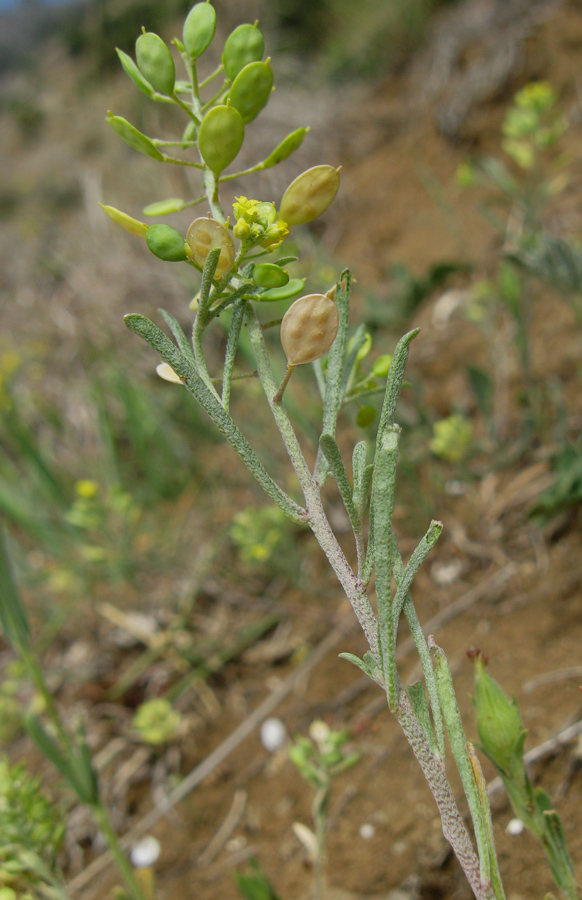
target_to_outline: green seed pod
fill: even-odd
[[[286,159],[299,148],[302,143],[305,136],[310,129],[307,127],[301,127],[287,135],[281,143],[271,152],[263,162],[262,168],[266,169],[274,166]]]
[[[323,294],[312,294],[300,298],[291,305],[283,318],[281,326],[281,342],[289,365],[294,366],[309,363],[323,356],[330,348],[338,332],[339,316],[335,303]]]
[[[184,248],[185,242],[183,237],[176,229],[169,225],[160,223],[150,226],[147,231],[146,240],[148,247],[153,254],[164,261],[173,262],[184,261],[188,258]]]
[[[124,118],[119,116],[115,116],[110,112],[106,120],[120,137],[130,146],[137,151],[158,161],[163,161],[163,154],[156,147],[151,140],[140,132]]]
[[[205,116],[200,126],[198,144],[201,156],[210,169],[217,175],[231,163],[237,155],[243,145],[245,128],[243,119],[237,109],[227,105],[219,105],[209,110]]]
[[[196,141],[197,137],[196,128],[196,123],[191,119],[186,125],[182,134],[181,142],[192,141]]]
[[[364,428],[369,426],[374,420],[376,416],[376,410],[374,406],[370,405],[366,405],[359,408],[356,418],[357,426]]]
[[[137,220],[117,209],[111,206],[106,205],[99,203],[101,207],[110,219],[130,233],[140,237],[146,237],[148,229],[148,225]]]
[[[264,49],[264,37],[256,25],[244,24],[239,26],[230,34],[225,43],[222,58],[226,76],[233,81],[241,70],[250,63],[262,60]]]
[[[273,88],[273,72],[268,62],[251,62],[243,68],[236,77],[229,93],[231,105],[240,112],[245,124],[253,120],[260,112],[268,102]]]
[[[293,298],[303,290],[306,279],[299,279],[295,278],[289,280],[287,284],[280,287],[276,287],[268,289],[253,297],[253,299],[263,302],[276,302],[282,300],[287,300]]]
[[[191,258],[199,267],[203,268],[210,250],[220,246],[221,251],[214,277],[222,278],[232,267],[235,259],[235,249],[233,240],[227,228],[219,222],[210,218],[200,217],[193,221],[188,230],[186,240],[192,254]]]
[[[141,73],[156,91],[169,95],[173,94],[175,82],[175,66],[170,50],[163,40],[156,34],[152,32],[145,32],[136,40],[136,56],[137,64]]]
[[[489,675],[481,654],[476,654],[475,659],[475,693],[474,700],[476,711],[478,733],[484,751],[497,767],[507,772],[511,771],[512,767],[520,764],[525,736],[519,710],[515,699],[510,699],[496,681]]]
[[[266,288],[278,288],[289,284],[289,274],[279,266],[271,263],[264,263],[256,265],[253,271],[253,282],[258,286]]]
[[[167,200],[159,201],[150,204],[143,209],[143,213],[145,216],[152,217],[162,216],[183,210],[187,202],[180,198],[168,198]]]
[[[325,212],[335,197],[340,184],[339,170],[329,165],[321,165],[306,170],[293,181],[286,190],[283,196],[279,212],[279,217],[290,226],[307,223],[315,219]]]
[[[146,80],[130,56],[118,48],[116,48],[117,55],[125,72],[128,76],[141,91],[151,98],[154,93],[154,89],[150,83]]]
[[[201,2],[192,7],[185,21],[183,29],[183,39],[184,45],[192,61],[198,59],[210,44],[214,36],[216,27],[216,12],[213,6],[206,2]]]
[[[392,362],[392,354],[383,354],[373,363],[372,370],[372,374],[378,378],[387,376]]]

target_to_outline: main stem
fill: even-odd
[[[451,845],[477,900],[496,900],[491,885],[483,885],[480,876],[480,864],[447,779],[444,761],[434,755],[418,723],[406,691],[401,690],[398,705],[395,711],[398,720],[420,766],[438,807],[444,836]]]

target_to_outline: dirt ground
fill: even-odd
[[[63,674],[56,682],[62,707],[87,714],[104,789],[120,833],[132,830],[242,725],[268,696],[281,697],[267,713],[282,719],[289,734],[304,733],[315,718],[350,729],[363,759],[334,783],[328,832],[325,897],[331,900],[467,899],[471,893],[443,838],[433,799],[379,689],[337,655],[341,651],[363,654],[364,642],[325,560],[307,533],[293,536],[304,562],[295,581],[282,571],[244,572],[221,536],[234,510],[256,501],[256,493],[226,447],[214,445],[205,463],[216,486],[209,509],[193,508],[197,489],[184,495],[174,513],[175,566],[170,573],[145,576],[122,594],[104,585],[64,624],[46,663]],[[544,3],[518,34],[512,65],[498,84],[491,72],[449,134],[442,133],[443,110],[460,107],[458,92],[476,66],[494,58],[494,47],[477,35],[459,43],[448,77],[430,93],[445,30],[453,33],[454,12],[437,21],[431,42],[404,70],[373,86],[326,87],[310,121],[316,144],[299,160],[309,165],[322,150],[343,167],[341,196],[322,236],[325,252],[338,268],[349,264],[357,279],[353,321],[388,302],[391,262],[405,263],[418,276],[440,259],[472,260],[476,273],[452,281],[459,288],[492,272],[499,254],[499,237],[478,212],[477,193],[455,187],[456,166],[471,153],[498,153],[501,120],[514,92],[534,77],[551,80],[573,124],[567,138],[573,180],[553,213],[570,233],[580,233],[581,170],[580,51],[582,47],[582,4]],[[414,585],[414,598],[421,622],[432,622],[436,640],[447,651],[468,736],[477,737],[471,701],[472,667],[465,652],[476,644],[489,655],[492,674],[519,702],[531,750],[581,717],[580,668],[582,661],[582,539],[579,510],[537,527],[527,515],[550,477],[548,448],[536,447],[502,469],[485,449],[466,476],[440,463],[436,479],[422,469],[416,487],[424,502],[411,509],[408,487],[398,496],[395,520],[405,557],[434,517],[444,521],[444,534]],[[132,119],[128,88],[120,81],[75,93],[67,64],[53,47],[43,66],[59,65],[61,74],[40,93],[50,117],[42,142],[25,144],[4,116],[2,144],[13,159],[12,178],[20,193],[18,214],[0,221],[0,259],[6,280],[2,303],[5,331],[16,344],[43,340],[54,360],[42,387],[50,397],[61,394],[65,372],[75,397],[83,380],[83,330],[93,329],[94,346],[128,341],[119,323],[119,308],[153,314],[162,292],[167,309],[183,310],[184,287],[124,235],[116,236],[92,211],[95,197],[132,211],[177,190],[181,174],[169,173],[166,185],[154,184],[149,161],[131,157],[103,133],[102,117],[108,105]],[[252,720],[247,733],[164,818],[146,830],[161,840],[157,900],[227,900],[238,896],[231,872],[256,856],[281,898],[302,900],[311,893],[311,871],[291,823],[310,823],[311,792],[283,753],[271,757],[264,749]],[[281,621],[208,680],[194,685],[180,703],[187,725],[178,742],[155,752],[126,738],[128,722],[138,701],[163,690],[177,677],[170,658],[152,663],[133,690],[114,702],[106,691],[142,652],[143,644],[119,645],[119,628],[98,612],[104,603],[149,613],[163,631],[175,602],[195,596],[191,623],[209,643],[276,611]],[[410,325],[422,327],[410,356],[410,378],[422,386],[422,403],[444,416],[459,408],[477,415],[465,374],[467,361],[486,363],[491,350],[479,329],[458,314],[437,322],[438,291],[416,310]],[[538,375],[552,373],[562,381],[571,438],[581,431],[580,368],[582,337],[562,299],[542,290],[533,309],[533,366]],[[508,900],[541,899],[553,885],[533,837],[505,833],[512,813],[500,790],[493,799],[497,847]],[[532,767],[531,776],[554,797],[582,884],[581,745],[574,740]],[[104,850],[85,812],[73,809],[66,865],[71,886],[83,900],[105,897],[115,882],[111,867],[81,875]],[[46,204],[37,210],[39,191],[51,196],[66,171],[81,201],[61,213],[56,227]],[[508,435],[520,438],[519,372],[509,353]],[[402,625],[401,671],[405,682],[413,681],[418,668]],[[298,117],[310,87],[300,82],[287,115]],[[133,347],[131,363],[146,373],[151,360]],[[327,486],[328,501],[342,525],[337,495]],[[34,759],[24,737],[11,750]],[[347,447],[359,435],[347,425],[341,435]],[[232,479],[232,490],[217,484],[223,471]],[[355,556],[346,532],[341,539],[350,560]],[[264,128],[284,119],[279,106]],[[276,94],[291,90],[292,70]],[[368,840],[359,833],[363,824],[375,826]],[[127,188],[128,164],[137,186]],[[273,192],[287,176],[274,174]],[[484,762],[488,780],[496,773]]]

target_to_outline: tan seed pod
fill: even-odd
[[[308,363],[321,357],[328,351],[336,337],[339,321],[338,312],[334,302],[323,294],[312,294],[299,298],[288,309],[281,323],[281,342],[290,367]]]
[[[279,211],[279,218],[290,227],[311,222],[325,212],[337,194],[340,182],[339,170],[329,165],[319,165],[306,170],[295,179],[288,187],[283,196]]]
[[[221,251],[218,262],[215,277],[221,278],[232,268],[235,258],[235,249],[233,240],[227,228],[212,218],[199,217],[192,222],[187,232],[186,241],[190,248],[193,261],[203,269],[210,250],[220,247]]]

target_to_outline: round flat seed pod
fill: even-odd
[[[106,120],[121,138],[130,146],[137,151],[158,161],[163,161],[164,157],[151,140],[140,132],[124,118],[120,116],[115,116],[110,113]]]
[[[114,207],[100,203],[101,207],[110,219],[130,233],[140,237],[146,237],[148,229],[148,225],[133,218]]]
[[[143,215],[150,217],[154,217],[167,215],[184,209],[187,204],[182,198],[169,198],[168,199],[151,203],[143,209]]]
[[[144,77],[130,56],[118,48],[116,48],[116,52],[120,61],[124,71],[137,87],[150,98],[154,95],[154,89]]]
[[[156,34],[152,32],[146,32],[139,36],[136,42],[136,58],[138,67],[143,76],[156,91],[166,94],[173,94],[175,82],[175,66],[170,50],[162,39]]]
[[[251,62],[243,68],[236,77],[229,93],[231,105],[239,111],[245,124],[253,120],[257,116],[267,103],[271,95],[273,84],[273,72],[268,62]]]
[[[238,110],[231,106],[219,105],[209,110],[205,116],[200,126],[198,140],[199,151],[204,161],[217,176],[234,160],[241,148],[244,140],[245,127],[243,119]]]
[[[289,283],[289,274],[279,266],[271,263],[264,263],[256,265],[253,271],[253,282],[258,286],[266,288],[277,288],[285,286]]]
[[[146,234],[146,242],[151,252],[160,259],[171,262],[185,261],[187,258],[184,239],[176,229],[169,225],[160,223],[149,227]]]
[[[235,249],[233,240],[227,228],[215,220],[209,218],[201,217],[193,221],[188,230],[186,240],[192,252],[192,259],[199,267],[203,268],[210,250],[220,247],[221,251],[216,271],[215,277],[221,278],[232,268],[235,258]]]
[[[291,305],[283,318],[281,326],[281,342],[290,367],[312,362],[325,354],[330,348],[337,334],[339,321],[338,312],[334,302],[323,294],[312,294],[300,298]]]
[[[226,75],[230,80],[234,80],[238,74],[247,64],[262,60],[264,49],[264,37],[256,25],[244,24],[239,26],[230,34],[225,43],[222,59]]]
[[[296,296],[304,289],[305,279],[299,279],[295,278],[289,280],[285,285],[264,290],[260,294],[254,295],[253,299],[262,302],[276,302],[282,300],[287,300]]]
[[[279,218],[290,226],[307,223],[317,218],[325,212],[335,198],[340,182],[339,171],[332,166],[326,165],[320,165],[309,169],[302,173],[289,185],[283,196],[279,212]]]
[[[210,3],[200,2],[192,7],[185,21],[183,29],[183,42],[191,60],[195,61],[209,46],[214,36],[216,27],[216,11]]]

